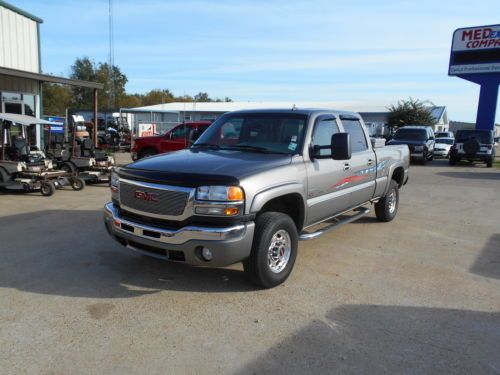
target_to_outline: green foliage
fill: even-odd
[[[65,115],[66,108],[70,107],[70,105],[72,98],[72,94],[71,90],[68,86],[55,84],[43,83],[42,88],[42,96],[43,108],[42,112],[46,115],[63,116]]]
[[[423,102],[417,99],[410,98],[407,100],[402,100],[398,101],[397,105],[391,105],[388,109],[390,113],[388,121],[388,125],[395,128],[407,125],[434,125],[436,120],[432,115],[431,110],[425,106]]]

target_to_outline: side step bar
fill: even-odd
[[[339,220],[329,225],[314,232],[302,232],[299,236],[299,240],[303,241],[317,238],[324,234],[334,230],[345,224],[347,224],[357,220],[362,217],[370,213],[370,209],[364,207],[356,209],[357,213],[342,220]]]

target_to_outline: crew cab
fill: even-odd
[[[188,122],[179,124],[162,135],[142,137],[135,139],[131,152],[133,160],[141,159],[147,157],[158,154],[180,150],[190,146],[209,126],[212,123],[208,121],[202,121],[198,122]]]
[[[480,161],[485,162],[488,168],[491,168],[495,159],[496,151],[494,143],[494,134],[492,130],[483,130],[478,129],[474,130],[457,130],[455,141],[450,150],[449,164],[453,165],[462,160],[467,160],[471,162],[476,161]]]
[[[188,149],[141,160],[114,171],[111,182],[111,201],[104,206],[104,221],[108,232],[115,240],[132,250],[161,259],[199,266],[219,267],[241,262],[250,281],[264,288],[273,287],[285,281],[291,272],[296,258],[299,240],[310,240],[368,214],[373,204],[378,221],[389,222],[395,218],[399,205],[399,190],[408,180],[410,151],[406,145],[384,146],[385,140],[370,138],[360,115],[352,112],[319,110],[281,109],[230,112],[222,116]]]
[[[399,128],[394,135],[393,139],[388,142],[388,145],[396,145],[407,144],[410,150],[410,155],[412,160],[417,160],[424,164],[428,161],[432,161],[434,157],[435,141],[434,133],[431,127],[416,125],[410,125]]]

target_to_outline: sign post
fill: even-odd
[[[500,83],[500,25],[489,25],[484,26],[456,29],[453,35],[448,76],[458,77],[480,85],[480,94],[476,122],[476,129],[495,130],[495,119],[498,96],[498,91]]]

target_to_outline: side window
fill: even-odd
[[[350,134],[351,142],[352,152],[358,152],[363,151],[368,149],[368,145],[363,128],[359,120],[343,119],[342,123],[346,132]]]
[[[171,135],[172,139],[184,138],[186,134],[186,130],[189,128],[186,126],[182,125],[172,130]]]
[[[335,118],[330,117],[324,118],[318,120],[315,125],[312,136],[312,146],[326,146],[331,144],[331,139],[332,135],[339,132],[339,130]],[[320,155],[327,155],[331,153],[327,148],[323,150],[320,150]]]

